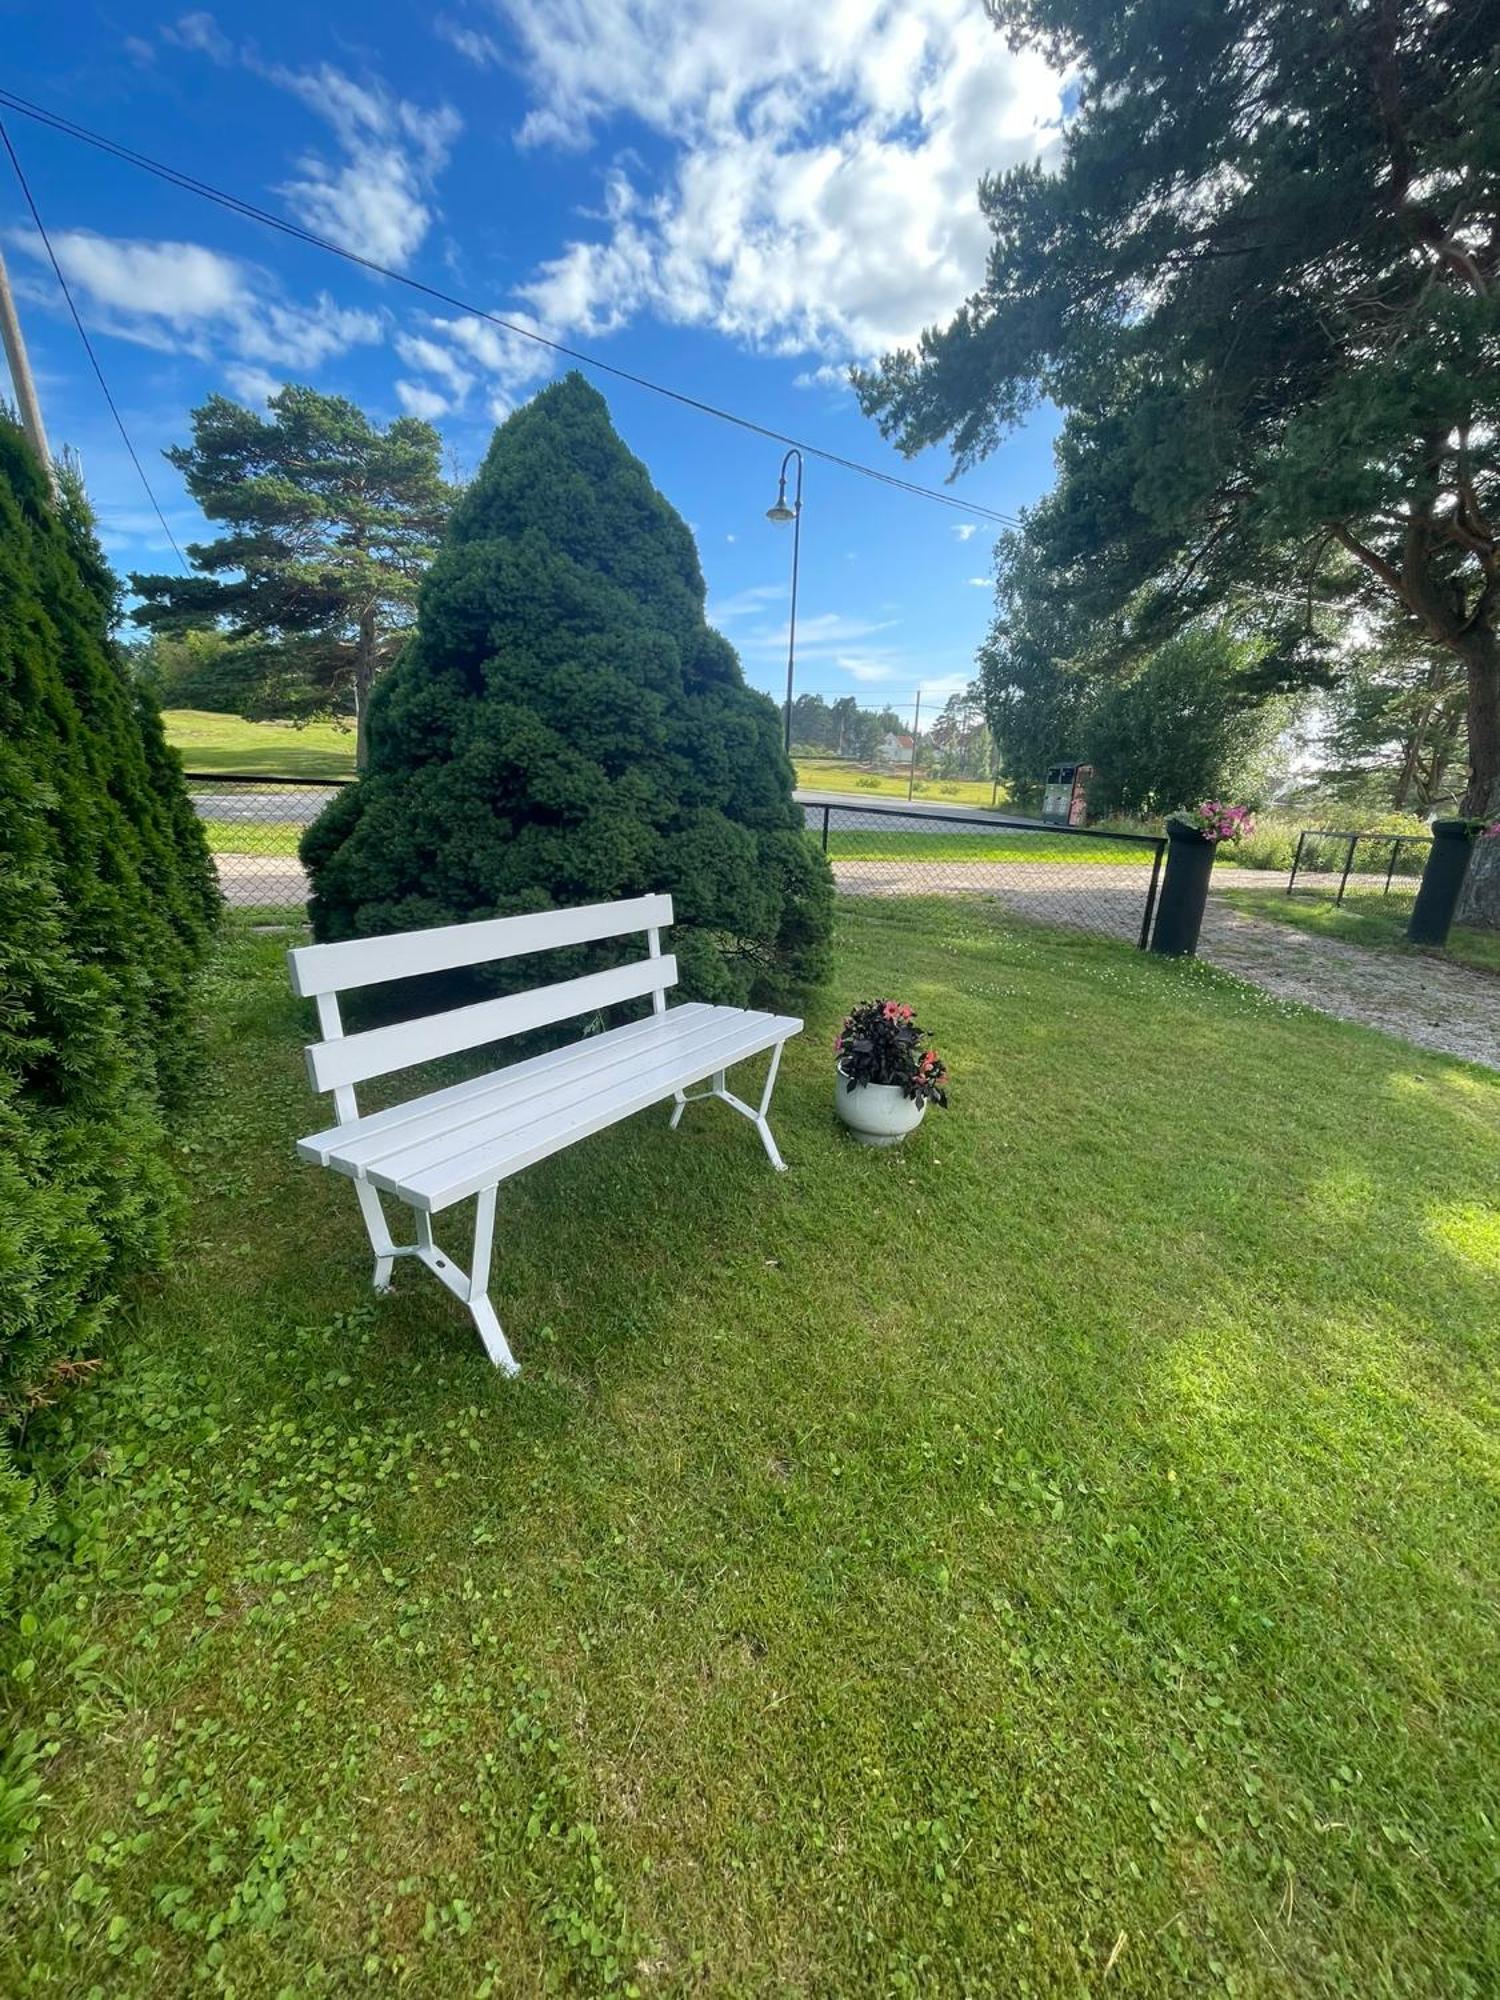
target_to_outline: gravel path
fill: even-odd
[[[1420,953],[1386,952],[1315,935],[1240,914],[1217,898],[1210,898],[1198,956],[1282,999],[1301,1003],[1344,1019],[1361,1023],[1427,1048],[1500,1069],[1500,977]]]

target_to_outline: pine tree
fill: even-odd
[[[546,389],[500,428],[423,587],[416,635],[371,700],[369,768],[309,829],[301,848],[313,882],[312,919],[319,938],[338,938],[667,890],[676,901],[674,943],[686,991],[713,1001],[773,1000],[826,975],[831,908],[828,867],[805,833],[773,703],[746,687],[733,648],[704,621],[704,584],[691,533],[614,431],[604,400],[575,373]]]

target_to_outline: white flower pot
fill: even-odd
[[[899,1086],[861,1083],[850,1090],[840,1065],[836,1072],[835,1105],[838,1116],[860,1144],[881,1147],[895,1146],[923,1121],[927,1103],[908,1098]]]

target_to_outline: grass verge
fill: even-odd
[[[304,1992],[1132,1995],[1490,1995],[1500,1987],[1500,1656],[1494,1202],[1500,1079],[1263,997],[1199,967],[993,921],[961,905],[853,904],[839,907],[838,972],[789,1050],[774,1117],[791,1172],[773,1176],[743,1120],[704,1104],[671,1136],[658,1110],[542,1164],[504,1190],[495,1293],[526,1373],[498,1379],[451,1298],[409,1267],[377,1306],[350,1188],[294,1161],[292,1139],[320,1123],[299,1052],[311,1024],[285,990],[281,938],[231,926],[206,1005],[202,1092],[178,1144],[192,1207],[176,1263],[125,1300],[93,1385],[35,1423],[30,1448],[59,1491],[58,1524],[1,1658],[9,1726],[0,1990],[19,1993]],[[831,1118],[828,1039],[845,1005],[878,991],[911,998],[954,1070],[954,1103],[894,1155],[856,1150]]]
[[[1378,896],[1350,896],[1339,906],[1330,898],[1287,896],[1284,892],[1226,888],[1216,884],[1217,893],[1232,907],[1254,917],[1274,921],[1302,931],[1372,949],[1411,953],[1419,949],[1406,943],[1405,930],[1411,911],[1411,897],[1388,900]],[[1500,933],[1468,926],[1455,925],[1443,950],[1423,953],[1486,972],[1500,974]]]

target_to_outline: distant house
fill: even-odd
[[[915,740],[908,734],[896,734],[888,732],[879,740],[876,751],[876,760],[884,765],[903,766],[910,764]]]

